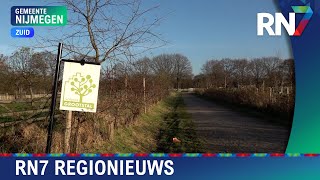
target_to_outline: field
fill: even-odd
[[[39,119],[44,120],[48,116],[49,112],[49,107],[50,103],[48,98],[40,98],[38,99],[34,99],[32,103],[27,99],[14,100],[9,102],[5,101],[0,101],[0,125],[5,126],[7,126],[13,123],[21,122],[26,121],[30,121],[28,122],[39,120]]]

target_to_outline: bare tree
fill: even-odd
[[[23,86],[24,82],[26,82],[31,96],[31,103],[32,101],[33,91],[34,75],[35,69],[33,69],[33,63],[32,59],[33,51],[31,48],[23,47],[14,52],[8,61],[8,64],[12,72],[14,82],[17,88],[19,93],[21,94],[23,90]]]
[[[266,80],[267,80],[269,84],[267,85],[276,87],[281,84],[282,84],[282,81],[280,77],[278,77],[278,76],[280,69],[279,69],[282,62],[282,60],[276,57],[263,57],[262,60],[264,64],[264,68],[266,72]]]
[[[252,75],[254,81],[257,87],[260,86],[261,82],[264,80],[261,80],[265,77],[266,73],[264,62],[262,59],[253,59],[249,64],[249,69]]]
[[[174,64],[172,59],[169,54],[162,54],[157,56],[152,59],[151,67],[154,73],[157,75],[169,76],[172,75],[172,74],[174,70]]]
[[[0,86],[0,91],[1,93],[5,93],[9,92],[10,88],[10,84],[12,84],[12,82],[10,82],[11,77],[10,79],[9,69],[8,64],[7,66],[6,62],[8,59],[8,57],[2,54],[0,54],[0,83],[1,81]]]
[[[237,81],[237,86],[245,85],[246,81],[247,79],[248,81],[248,72],[247,74],[248,68],[248,61],[245,59],[239,59],[234,61],[234,74],[235,78],[234,76],[236,83]]]
[[[224,73],[224,87],[227,88],[228,84],[228,80],[232,75],[234,69],[233,65],[234,61],[230,59],[222,59],[221,62],[223,67]]]
[[[42,72],[42,74],[45,74],[47,76],[53,77],[55,72],[56,62],[56,55],[48,51],[44,51],[42,52],[38,52],[34,54],[33,59],[38,59],[37,62],[38,60],[40,64],[39,65],[43,68],[41,69],[45,69],[46,72]]]
[[[174,84],[177,89],[179,89],[181,85],[181,81],[185,79],[192,79],[192,69],[191,64],[189,60],[186,56],[179,54],[162,54],[153,58],[151,62],[150,66],[152,70],[155,75],[160,77],[164,79],[163,80],[167,79],[170,87],[174,86]]]
[[[220,60],[209,60],[203,65],[202,70],[203,74],[207,75],[206,76],[206,88],[209,88],[214,86],[216,87],[220,87],[221,85],[225,85],[225,82],[226,76],[223,62]]]
[[[35,52],[30,48],[26,47],[22,47],[14,52],[6,61],[8,68],[8,72],[10,75],[11,84],[14,83],[15,87],[12,91],[16,91],[20,95],[21,95],[27,92],[31,95],[31,106],[33,103],[33,97],[35,93],[40,93],[47,92],[50,88],[51,83],[52,69],[50,70],[48,63],[55,61],[50,57],[54,56],[52,54],[48,54],[48,52]]]
[[[147,57],[143,57],[145,58],[140,59],[133,63],[134,70],[139,74],[143,75],[144,77],[150,74],[151,74],[151,60]]]
[[[293,87],[295,83],[295,75],[294,60],[292,59],[286,59],[288,60],[284,60],[280,66],[280,68],[279,68],[281,73],[280,76],[281,76],[283,81],[287,83],[286,85],[289,85],[287,86]]]
[[[129,57],[142,53],[153,48],[161,46],[165,43],[160,36],[154,29],[159,25],[161,18],[156,17],[153,13],[158,7],[158,6],[147,8],[142,7],[142,0],[136,0],[61,0],[59,3],[67,6],[69,14],[67,29],[62,30],[63,35],[60,37],[48,38],[43,36],[44,44],[49,41],[54,47],[58,41],[63,41],[65,50],[72,54],[76,54],[84,57],[88,55],[92,56],[97,63],[102,63],[107,60],[118,60],[126,56]]]
[[[191,80],[192,74],[192,69],[191,64],[188,58],[187,57],[180,54],[173,54],[172,57],[173,62],[174,66],[174,73],[176,81],[176,88],[179,89],[180,89],[181,85],[181,80],[184,79],[190,78]]]

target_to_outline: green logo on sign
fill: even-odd
[[[65,100],[65,97],[63,97],[64,99],[63,104],[64,106],[82,108],[92,109],[94,108],[94,104],[92,103],[83,102],[83,97],[84,97],[90,94],[96,86],[93,82],[91,75],[82,76],[81,73],[78,72],[69,79],[70,80],[65,82],[68,83],[70,83],[70,85],[67,90],[72,92],[76,95],[79,96],[79,100],[77,101]],[[65,88],[64,91],[66,90]]]
[[[85,79],[83,76],[82,78],[81,73],[79,73],[80,75],[80,79],[77,77],[75,77],[71,83],[72,86],[71,91],[72,91],[76,92],[74,93],[80,96],[80,103],[82,103],[82,101],[83,97],[91,93],[93,88],[97,87],[96,86],[96,85],[92,83],[92,80],[90,75],[87,75]]]

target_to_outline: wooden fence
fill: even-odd
[[[31,99],[31,96],[31,95],[24,94],[14,95],[9,95],[8,93],[6,94],[0,94],[0,101],[11,101],[25,99]],[[34,94],[32,97],[33,98],[41,98],[50,96],[50,94]]]

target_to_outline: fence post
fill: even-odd
[[[143,94],[144,98],[144,112],[146,113],[147,112],[146,101],[146,86],[145,77],[143,77],[143,90],[144,96]]]

